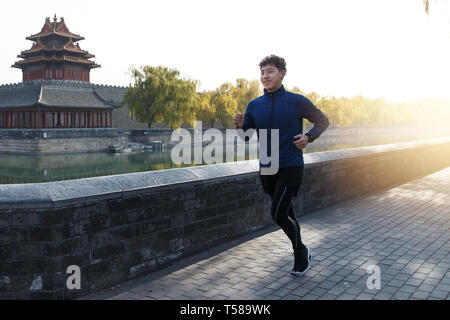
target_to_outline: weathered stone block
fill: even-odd
[[[106,245],[102,247],[92,249],[91,252],[91,261],[96,260],[101,260],[120,255],[124,253],[125,251],[125,245],[122,241],[118,243],[114,243]]]
[[[0,212],[0,229],[3,228],[8,227],[10,226],[11,218],[10,214],[8,213]]]
[[[226,214],[232,212],[236,209],[236,202],[232,201],[234,202],[223,204],[218,206],[218,214],[221,215]]]
[[[216,216],[218,214],[218,210],[217,207],[206,207],[208,208],[199,209],[195,211],[195,220],[201,220]]]
[[[156,232],[160,230],[168,229],[170,226],[171,221],[170,218],[162,218],[160,219],[152,220],[148,222],[143,222],[141,226],[142,226],[142,233],[146,234],[147,233]]]
[[[29,272],[31,274],[36,274],[40,275],[48,273],[52,273],[61,272],[64,270],[63,261],[63,256],[58,256],[60,257],[46,258],[34,259],[30,261]]]
[[[10,259],[12,255],[12,250],[11,246],[1,245],[0,246],[0,260],[3,260]]]
[[[11,214],[11,222],[12,226],[33,226],[40,225],[41,223],[41,214],[36,212],[29,211],[23,212],[25,211],[19,211]]]

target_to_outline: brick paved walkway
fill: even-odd
[[[125,283],[121,287],[84,297],[88,299],[274,299],[449,299],[450,285],[450,166],[448,168],[389,190],[379,192],[342,203],[313,213],[299,219],[305,244],[309,246],[313,256],[310,270],[302,278],[289,275],[293,265],[290,242],[278,226],[224,244],[210,250],[182,260],[165,269]],[[367,281],[370,276],[366,268],[376,264],[381,270],[381,289],[367,289]]]

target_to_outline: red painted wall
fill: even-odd
[[[90,82],[90,72],[77,68],[42,68],[40,69],[36,69],[30,70],[23,72],[23,81],[40,80],[50,79],[67,80]]]

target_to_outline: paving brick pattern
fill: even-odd
[[[177,262],[165,269],[124,283],[118,287],[85,297],[84,299],[230,299],[242,300],[261,299],[353,300],[380,299],[398,299],[405,300],[430,299],[449,300],[450,284],[450,167],[443,170],[399,186],[352,200],[300,217],[303,241],[311,250],[313,256],[310,270],[302,277],[293,276],[289,273],[293,265],[291,244],[280,228],[274,227],[254,233]],[[369,278],[368,267],[374,265],[380,267],[380,289],[369,289],[367,285]]]

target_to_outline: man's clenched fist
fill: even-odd
[[[236,127],[241,128],[243,127],[244,123],[244,115],[241,113],[237,113],[234,118],[234,122]]]
[[[309,139],[307,135],[301,134],[297,134],[299,135],[294,136],[294,138],[300,138],[298,139],[293,141],[293,142],[298,149],[304,149],[307,145],[309,141]]]

